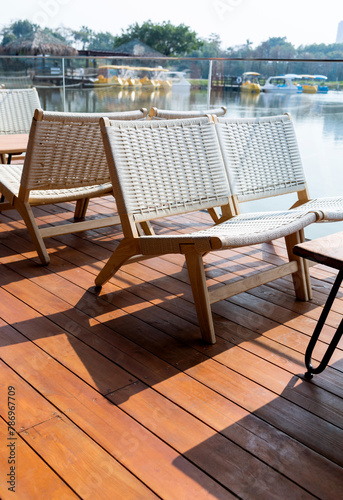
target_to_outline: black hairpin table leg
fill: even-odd
[[[318,366],[315,369],[312,364],[312,354],[337,294],[343,279],[343,231],[316,239],[297,244],[293,249],[294,254],[302,257],[338,270],[339,271],[328,297],[310,341],[306,350],[305,359],[305,363],[307,370],[305,374],[305,378],[310,379],[316,374],[321,373],[327,366],[336,347],[343,333],[343,319],[340,323]]]
[[[314,368],[311,360],[313,351],[326,320],[335,298],[337,294],[343,279],[343,271],[340,271],[335,281],[319,319],[308,346],[305,355],[305,363],[307,370],[304,376],[308,379],[312,379],[314,373],[315,374],[321,373],[326,367],[343,333],[343,319],[340,323],[321,361],[318,366]]]

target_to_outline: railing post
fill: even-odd
[[[208,85],[207,90],[207,109],[211,108],[210,107],[211,88],[212,86],[212,66],[213,62],[211,59],[209,62]]]
[[[63,110],[64,112],[66,111],[65,107],[66,108],[65,89],[65,65],[64,58],[62,58],[62,73],[63,77],[62,81],[63,89]]]

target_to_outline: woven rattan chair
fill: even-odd
[[[118,215],[94,220],[84,220],[88,204],[90,198],[113,194],[108,168],[99,126],[99,119],[102,114],[43,112],[37,109],[32,120],[26,157],[23,165],[14,165],[10,168],[6,165],[0,165],[0,192],[4,194],[6,200],[0,204],[0,211],[16,208],[24,221],[43,265],[49,263],[49,257],[42,238],[112,225],[120,223]],[[32,211],[33,206],[57,203],[76,200],[74,219],[78,222],[42,228],[38,227]],[[147,110],[142,110],[119,113],[110,113],[109,117],[121,120],[138,120],[146,116]]]
[[[36,88],[24,89],[6,89],[0,87],[0,134],[20,134],[29,133],[30,128],[35,109],[40,108],[40,100]],[[0,160],[1,163],[5,163],[5,155],[1,155]],[[17,159],[23,162],[23,156]],[[15,155],[20,155],[23,153],[15,153]]]
[[[0,89],[0,134],[13,134],[28,133],[30,130],[31,124],[35,109],[41,108],[40,100],[36,88],[31,88],[29,89]]]
[[[229,177],[231,190],[234,196],[236,213],[240,212],[239,203],[249,201],[291,193],[297,193],[298,201],[290,208],[305,210],[321,211],[323,215],[320,221],[343,221],[343,196],[311,199],[309,194],[296,138],[293,122],[289,114],[258,118],[215,118],[217,131],[224,159]]]
[[[104,119],[100,120],[109,167],[124,237],[96,279],[96,286],[102,286],[122,265],[138,258],[174,253],[185,255],[190,280],[202,336],[205,341],[215,343],[215,336],[211,310],[211,304],[288,274],[292,274],[297,297],[305,301],[311,296],[308,271],[304,261],[293,255],[292,248],[297,241],[303,241],[303,228],[317,220],[317,213],[293,211],[237,215],[218,225],[190,234],[148,235],[138,235],[136,224],[158,218],[221,206],[229,218],[230,210],[230,190],[214,123],[209,117],[191,119],[139,122],[133,124]],[[280,266],[212,290],[207,287],[202,257],[209,252],[266,242],[279,237],[286,237],[289,261]]]
[[[181,111],[159,109],[153,106],[148,113],[147,120],[161,120],[178,119],[182,119],[202,117],[208,115],[215,116],[213,117],[224,116],[226,113],[226,107],[222,106],[222,107],[205,110]],[[208,211],[214,221],[217,222],[219,221],[221,215],[218,207],[212,207],[208,209]]]
[[[204,116],[208,114],[219,116],[224,116],[226,113],[226,107],[222,106],[222,107],[206,110],[181,111],[175,111],[171,110],[159,109],[153,106],[148,113],[147,120],[158,119],[175,119],[192,118]]]

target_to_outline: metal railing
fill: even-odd
[[[78,81],[81,87],[86,84],[88,75],[95,79],[99,66],[108,64],[122,66],[161,68],[186,72],[191,81],[200,81],[199,86],[207,90],[207,107],[210,108],[211,94],[215,82],[224,82],[220,85],[225,88],[225,79],[230,75],[239,75],[246,71],[256,71],[266,78],[275,74],[298,73],[322,74],[328,76],[328,80],[336,84],[336,88],[340,88],[340,83],[343,78],[343,60],[319,59],[233,58],[200,58],[186,57],[182,58],[170,57],[148,57],[141,58],[133,56],[75,56],[66,57],[44,56],[0,56],[0,84],[3,83],[7,87],[15,85],[15,79],[18,85],[49,88],[49,82],[53,88],[61,88],[62,94],[63,110],[66,110],[66,90],[72,87],[72,81],[76,87]],[[76,74],[82,70],[84,75]]]

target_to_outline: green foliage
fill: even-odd
[[[216,34],[212,33],[207,39],[202,40],[202,46],[197,50],[193,51],[188,55],[195,58],[216,58],[225,57],[226,55],[225,51],[221,48],[222,44],[220,37]],[[208,61],[196,61],[196,69],[193,67],[192,73],[203,79],[208,77],[208,70],[209,66]]]
[[[343,70],[342,65],[337,65],[333,63],[318,63],[302,62],[298,59],[343,59],[343,44],[312,44],[295,48],[293,44],[287,41],[285,37],[272,37],[263,42],[254,49],[245,45],[233,47],[229,47],[226,52],[226,56],[234,58],[251,58],[252,62],[234,62],[226,64],[225,69],[225,75],[236,76],[240,75],[245,71],[256,71],[260,73],[265,77],[289,73],[304,74],[322,74],[327,76],[329,80],[340,80],[343,76]],[[282,61],[272,62],[254,61],[254,59],[278,59]],[[283,62],[282,59],[294,59],[294,61],[287,62]]]
[[[1,32],[3,37],[1,43],[2,47],[13,41],[19,39],[28,37],[36,32],[39,27],[38,25],[34,24],[27,20],[18,20],[6,27],[5,26]],[[40,31],[52,35],[62,41],[67,42],[66,37],[61,34],[60,29],[54,30],[49,28],[45,28]]]
[[[273,37],[265,41],[260,44],[253,52],[254,57],[261,58],[281,59],[284,58],[291,58],[295,57],[296,51],[295,47],[291,43],[286,41],[286,37]]]
[[[81,42],[82,46],[82,50],[84,50],[89,47],[90,44],[94,36],[94,31],[89,28],[85,26],[81,26],[80,30],[74,31],[72,32],[74,40],[77,42]]]
[[[59,30],[56,31],[49,28],[45,28],[41,31],[44,33],[49,34],[53,36],[61,41],[65,43],[67,43],[67,40],[65,36],[61,34]]]
[[[150,19],[141,25],[137,23],[130,25],[122,34],[116,38],[115,47],[117,47],[132,40],[137,39],[166,56],[181,56],[189,54],[192,50],[196,50],[202,45],[202,41],[197,38],[197,34],[188,27],[183,24],[176,26],[172,25],[170,21],[159,24],[152,23]]]
[[[1,41],[1,46],[3,46],[3,47],[8,44],[15,40],[16,40],[16,36],[12,33],[5,33],[3,36],[2,43]]]
[[[10,31],[14,34],[16,38],[26,37],[31,35],[36,30],[38,26],[34,24],[27,20],[19,20],[15,22],[10,26]]]
[[[189,56],[194,58],[194,62],[179,61],[178,70],[187,70],[192,66],[192,73],[198,78],[208,78],[208,61],[196,60],[200,58],[238,58],[249,59],[249,61],[218,61],[213,64],[213,71],[228,76],[239,76],[246,71],[257,71],[265,77],[272,75],[288,73],[309,74],[313,73],[327,75],[329,80],[338,81],[343,80],[343,65],[338,65],[333,62],[314,63],[298,61],[301,59],[343,59],[343,44],[318,44],[302,45],[297,48],[284,37],[271,37],[254,48],[251,40],[247,39],[244,44],[224,49],[219,35],[213,32],[208,38],[202,39],[189,27],[182,24],[175,26],[169,21],[160,23],[154,23],[150,20],[140,24],[136,23],[131,25],[118,36],[112,34],[108,32],[95,32],[87,26],[82,26],[78,31],[62,27],[55,30],[44,28],[43,32],[49,33],[66,43],[71,43],[83,49],[104,50],[110,51],[122,44],[137,39],[166,56]],[[2,29],[0,33],[2,37],[1,43],[2,47],[19,38],[26,37],[35,32],[40,27],[27,20],[17,20]],[[263,62],[256,59],[293,59],[289,62],[275,61]]]
[[[94,34],[90,41],[87,48],[89,49],[96,50],[112,50],[115,42],[115,36],[108,32],[100,32]]]
[[[31,23],[27,20],[18,20],[9,25],[4,27],[1,31],[2,38],[1,45],[4,46],[18,38],[23,38],[28,36],[32,34],[37,28],[37,26]]]

